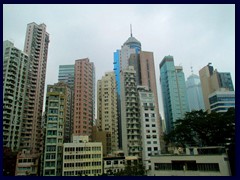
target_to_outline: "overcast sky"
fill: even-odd
[[[210,62],[220,72],[230,72],[235,87],[235,5],[226,4],[198,5],[188,5],[184,4],[180,5],[163,4],[155,5],[87,5],[63,5],[50,4],[34,5],[20,4],[16,5],[6,4],[3,7],[3,40],[11,40],[17,48],[23,50],[26,28],[28,23],[35,22],[38,24],[45,23],[47,27],[47,31],[50,35],[50,40],[47,65],[46,84],[52,84],[57,82],[59,65],[74,64],[75,60],[88,57],[95,64],[96,74],[96,80],[100,79],[104,73],[113,69],[113,52],[117,49],[121,49],[121,45],[127,40],[130,35],[130,24],[132,24],[133,36],[141,42],[143,51],[150,51],[154,53],[155,67],[158,92],[161,106],[161,98],[159,76],[159,64],[165,55],[172,55],[174,58],[175,65],[181,65],[185,74],[185,80],[191,73],[191,65],[193,68],[193,72],[198,75],[198,71]],[[160,112],[163,116],[163,111],[161,107]]]

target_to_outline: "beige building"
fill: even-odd
[[[187,148],[185,153],[177,151],[173,154],[154,156],[150,157],[151,165],[151,169],[148,173],[148,175],[153,176],[230,176],[231,174],[228,157],[223,147],[203,147],[199,148],[195,147]]]
[[[102,162],[103,164],[102,158],[103,160],[102,151],[102,143],[98,142],[89,142],[89,140],[88,136],[73,136],[73,142],[71,143],[64,143],[63,154],[63,170],[62,175],[65,176],[94,176],[101,175],[102,173]]]
[[[218,91],[222,91],[223,87],[225,90],[226,91],[234,91],[233,85],[230,73],[223,72],[219,72],[215,69],[214,71],[213,66],[209,65],[212,63],[209,63],[208,65],[202,68],[199,72],[202,88],[203,97],[205,106],[205,110],[208,110],[208,112],[211,112],[211,109],[209,97],[213,95],[214,92]]]
[[[76,135],[85,135],[90,136],[90,140],[91,139],[92,129],[94,118],[95,98],[94,100],[95,86],[95,73],[94,64],[87,58],[84,59],[80,59],[75,61],[74,82],[74,107],[73,128],[73,134]]]
[[[107,144],[106,150],[106,154],[110,154],[114,151],[118,150],[118,124],[117,119],[118,121],[117,114],[117,98],[116,83],[115,76],[114,72],[107,72],[102,78],[101,80],[98,80],[97,85],[97,124],[98,132],[103,131],[107,133],[106,137],[110,139]]]

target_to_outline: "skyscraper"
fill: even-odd
[[[72,65],[59,65],[59,69],[58,80],[60,82],[64,82],[68,84],[70,88],[72,88],[73,90],[74,86],[74,64]]]
[[[210,62],[208,65],[202,68],[199,72],[201,82],[202,86],[203,97],[205,106],[205,110],[211,111],[210,108],[211,110],[209,99],[209,95],[214,92],[219,90],[222,88],[224,88],[229,91],[234,91],[233,86],[233,85],[230,73],[219,72],[216,70],[214,70],[213,65],[212,67]]]
[[[121,132],[122,134],[121,119],[121,96],[120,98],[121,91],[120,93],[121,86],[120,79],[121,71],[129,67],[129,60],[130,56],[134,54],[138,55],[141,50],[141,44],[136,38],[132,36],[132,30],[130,36],[124,44],[122,45],[121,50],[116,50],[116,52],[114,52],[114,71],[116,78],[117,89],[118,97],[118,107],[117,105],[118,112],[118,118],[119,136],[118,134],[119,140],[119,147],[122,148],[122,137]]]
[[[136,156],[141,157],[142,155],[142,144],[141,131],[140,127],[141,123],[140,118],[139,111],[138,96],[136,80],[136,71],[135,71],[133,66],[129,66],[128,68],[121,71],[121,116],[122,138],[122,148],[126,156]]]
[[[160,82],[162,90],[162,94],[164,107],[165,120],[166,124],[166,130],[168,134],[171,131],[173,127],[173,123],[178,119],[183,118],[185,114],[185,112],[189,111],[189,110],[186,91],[186,87],[184,74],[181,66],[174,66],[174,61],[173,56],[168,55],[164,57],[159,66],[160,70]]]
[[[97,126],[99,131],[104,131],[109,132],[110,143],[108,145],[107,143],[106,151],[107,149],[107,154],[113,153],[114,151],[118,150],[118,130],[117,101],[117,96],[116,83],[115,76],[114,72],[107,72],[109,73],[105,73],[105,77],[104,75],[101,80],[98,80],[97,87]]]
[[[4,41],[3,44],[3,103],[3,146],[11,148],[12,151],[18,151],[19,149],[21,137],[20,136],[22,124],[24,105],[25,98],[27,85],[27,78],[28,74],[29,62],[28,55],[23,52],[15,47],[13,43],[9,41]]]
[[[43,172],[43,176],[62,176],[63,143],[65,142],[65,139],[70,139],[69,129],[70,117],[70,107],[69,105],[71,101],[71,90],[65,82],[60,82],[53,85],[47,85],[46,105],[45,109],[46,115],[45,139],[44,156]]]
[[[142,149],[142,160],[146,170],[149,170],[151,165],[149,159],[150,161],[150,156],[155,155],[159,155],[160,153],[160,147],[159,130],[159,126],[158,126],[156,109],[155,98],[154,94],[149,90],[147,90],[148,88],[144,86],[138,86],[139,102],[140,111],[141,125],[140,124],[141,129]]]
[[[28,85],[26,90],[27,92],[27,98],[25,102],[24,108],[24,114],[21,135],[21,142],[20,147],[26,149],[31,150],[32,153],[36,153],[41,152],[42,145],[41,144],[42,141],[41,136],[42,132],[41,131],[41,124],[43,105],[44,94],[45,82],[46,70],[48,50],[49,39],[49,35],[46,31],[46,25],[42,24],[38,25],[34,22],[27,25],[26,35],[24,48],[24,52],[29,55],[30,66],[28,74]]]
[[[70,89],[70,95],[69,93],[70,99],[69,103],[70,113],[70,117],[69,121],[71,121],[64,126],[68,129],[69,129],[68,134],[69,135],[65,136],[65,142],[71,142],[71,139],[73,131],[73,125],[74,107],[74,66],[75,68],[74,64],[72,65],[59,65],[59,71],[58,78],[58,82],[65,82],[68,86]]]
[[[147,87],[154,95],[155,110],[156,112],[157,118],[156,116],[157,122],[157,126],[159,129],[159,136],[162,132],[162,125],[160,119],[159,107],[158,100],[157,90],[155,72],[155,68],[154,61],[153,52],[140,51],[140,61],[139,59],[140,67],[140,74],[141,74],[140,78],[141,80],[139,85]]]
[[[186,84],[187,92],[189,107],[190,111],[194,110],[198,110],[205,109],[204,106],[202,91],[202,89],[200,79],[198,75],[192,74],[187,79]]]
[[[95,98],[94,100],[95,94],[94,96],[95,91],[94,86],[95,88],[95,73],[94,64],[87,58],[84,59],[79,59],[75,61],[75,69],[74,80],[75,84],[74,89],[74,107],[73,134],[76,135],[87,135],[91,137],[93,123],[95,116],[94,108],[95,104]]]

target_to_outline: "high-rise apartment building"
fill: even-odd
[[[136,71],[135,71],[133,66],[129,66],[128,68],[121,71],[121,116],[122,138],[122,148],[126,156],[134,156],[141,157],[142,155],[142,143],[140,127],[141,124],[139,116],[139,112],[138,95],[136,81]]]
[[[13,43],[9,41],[4,41],[3,44],[3,146],[11,149],[11,151],[18,151],[20,145],[21,139],[20,139],[24,106],[27,83],[27,80],[29,64],[28,55],[23,52],[15,47]]]
[[[95,73],[94,64],[87,58],[84,59],[80,59],[75,61],[75,65],[74,82],[75,82],[74,89],[74,111],[73,130],[73,134],[76,135],[87,135],[91,137],[93,123],[95,116],[94,108],[95,104],[95,98],[94,100],[95,94],[95,88],[94,90],[95,84]]]
[[[141,82],[139,85],[147,87],[154,95],[154,99],[157,122],[157,126],[159,129],[159,135],[163,134],[162,133],[162,126],[159,110],[158,98],[157,91],[156,80],[155,73],[155,69],[153,53],[154,52],[140,51],[139,61],[140,65],[140,76]]]
[[[107,72],[102,78],[101,80],[98,80],[97,87],[97,124],[96,124],[99,131],[106,131],[110,137],[110,143],[108,143],[106,148],[107,154],[110,154],[115,151],[118,150],[118,131],[117,100],[117,96],[116,83],[115,76],[114,72]]]
[[[150,161],[150,156],[155,155],[159,155],[160,153],[160,147],[159,130],[159,126],[158,126],[156,109],[155,98],[154,94],[146,87],[144,86],[138,86],[139,102],[140,111],[141,125],[140,124],[141,129],[142,149],[142,160],[146,170],[149,170],[151,165],[149,159]]]
[[[229,91],[234,91],[233,85],[230,73],[220,72],[219,72],[216,70],[214,70],[213,65],[212,67],[210,62],[208,65],[202,68],[199,72],[202,88],[204,102],[205,106],[205,110],[208,110],[210,113],[211,109],[209,99],[209,95],[214,92],[219,90],[222,88],[224,88]]]
[[[65,142],[71,142],[71,139],[73,131],[73,125],[74,107],[74,69],[75,65],[74,64],[72,65],[59,65],[58,82],[64,82],[69,86],[70,90],[70,100],[69,104],[70,112],[70,123],[66,124],[65,127],[66,127],[69,129],[69,132],[67,136],[69,138],[65,139]],[[68,127],[66,126],[70,126]]]
[[[46,105],[45,110],[46,114],[45,131],[45,138],[44,157],[43,172],[43,176],[62,176],[62,166],[63,148],[63,144],[66,139],[70,139],[69,128],[68,124],[70,123],[70,109],[71,95],[71,91],[67,84],[63,82],[58,83],[53,85],[47,85]]]
[[[41,152],[42,147],[41,142],[42,144],[41,134],[42,136],[41,124],[43,105],[44,94],[45,82],[46,71],[48,50],[49,39],[49,35],[46,31],[46,24],[41,24],[39,25],[33,22],[27,25],[26,35],[24,48],[24,52],[29,55],[30,67],[28,73],[28,85],[26,89],[27,93],[26,95],[27,97],[24,106],[24,114],[22,126],[21,137],[21,142],[20,147],[26,149],[31,150],[32,153],[37,153]]]
[[[187,78],[186,85],[188,100],[189,107],[190,111],[197,110],[203,110],[205,109],[204,106],[202,91],[202,89],[200,79],[198,75],[192,74]]]
[[[129,59],[132,54],[138,55],[141,50],[141,44],[136,38],[132,36],[132,32],[131,31],[131,35],[123,45],[122,44],[121,50],[116,50],[116,52],[114,52],[114,63],[113,61],[114,67],[114,71],[116,78],[117,89],[118,97],[118,107],[117,105],[118,113],[118,118],[119,136],[118,134],[119,140],[119,147],[122,148],[122,137],[121,132],[122,134],[121,119],[121,100],[120,93],[121,95],[120,88],[121,90],[121,85],[120,81],[121,71],[129,67]]]
[[[163,101],[165,118],[166,126],[166,130],[168,134],[171,131],[173,127],[173,123],[178,119],[183,118],[186,112],[189,111],[188,103],[187,99],[186,88],[185,79],[182,67],[180,66],[174,66],[174,61],[173,56],[168,55],[164,57],[159,66],[160,70],[160,85],[161,83]]]

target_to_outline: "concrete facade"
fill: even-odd
[[[189,148],[186,152],[186,154],[170,155],[153,156],[150,158],[151,162],[151,169],[148,173],[148,175],[153,176],[229,176],[231,175],[229,163],[228,158],[225,152],[218,151],[214,151],[215,148],[208,147],[204,148]]]
[[[65,141],[69,142],[69,132],[70,114],[71,90],[69,86],[63,82],[60,82],[53,85],[48,85],[47,89],[46,102],[45,113],[46,111],[45,134],[44,152],[43,163],[44,161],[43,168],[43,176],[62,176],[62,166],[63,148],[63,144]]]
[[[62,171],[63,176],[94,176],[101,175],[102,173],[103,160],[102,151],[102,144],[99,142],[89,142],[88,136],[73,136],[73,142],[71,143],[64,143],[63,156],[63,173]]]
[[[45,83],[46,71],[48,51],[49,35],[46,31],[46,24],[37,24],[33,22],[27,25],[26,35],[24,47],[24,52],[29,55],[30,67],[28,74],[28,81],[29,83],[26,90],[28,95],[24,105],[24,115],[21,134],[21,141],[20,148],[25,149],[31,150],[32,153],[38,153],[42,152],[42,134],[41,125],[43,106]]]
[[[75,78],[74,83],[75,81],[74,92],[74,111],[73,130],[73,134],[76,135],[89,135],[91,140],[91,138],[93,122],[95,117],[95,111],[94,113],[95,107],[95,101],[94,97],[95,89],[94,90],[95,84],[95,77],[92,77],[95,75],[94,68],[94,64],[87,58],[84,59],[80,59],[75,61],[75,72],[74,76]]]
[[[139,101],[141,124],[142,155],[142,160],[146,170],[150,169],[150,156],[155,155],[159,155],[160,153],[160,149],[159,128],[157,120],[158,117],[155,109],[156,109],[155,99],[154,95],[151,91],[147,90],[148,88],[143,86],[142,87],[138,87]]]
[[[21,133],[24,105],[26,94],[27,82],[29,63],[28,55],[23,52],[15,47],[13,43],[9,41],[4,41],[3,44],[3,146],[8,147],[13,151],[17,152],[19,150],[21,139]]]
[[[110,138],[110,144],[107,144],[106,151],[107,154],[111,154],[114,151],[118,150],[118,125],[117,104],[117,96],[116,83],[115,76],[114,72],[107,72],[109,73],[105,73],[105,77],[104,75],[101,80],[98,80],[97,87],[97,125],[98,131],[104,131],[108,134],[107,138]]]
[[[133,66],[129,66],[129,68],[122,71],[121,74],[121,114],[122,136],[122,145],[124,153],[127,156],[134,156],[141,157],[142,155],[142,143],[141,138],[140,125],[141,125],[139,112],[138,95],[136,83],[136,71],[135,71]]]
[[[202,68],[199,72],[201,82],[202,86],[203,98],[204,98],[205,110],[208,110],[206,111],[211,112],[211,109],[209,99],[210,94],[216,91],[218,91],[222,88],[224,88],[229,91],[234,91],[233,85],[230,73],[227,73],[219,72],[215,69],[214,71],[213,65],[212,67],[210,62],[208,65]]]

